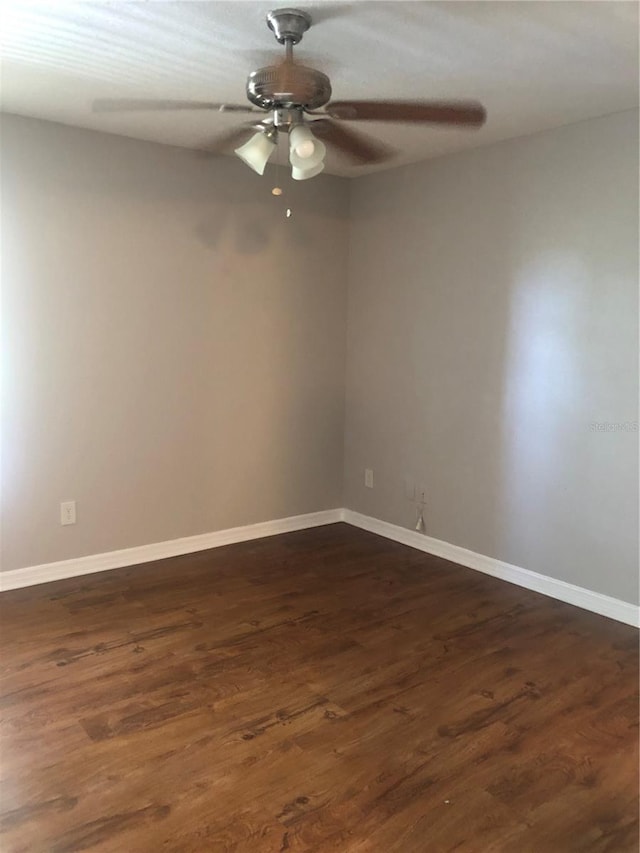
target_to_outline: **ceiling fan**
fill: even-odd
[[[306,11],[290,8],[269,11],[266,20],[277,41],[285,47],[285,57],[280,63],[260,68],[250,73],[245,87],[250,106],[196,101],[122,99],[104,99],[93,102],[94,111],[145,110],[212,110],[237,113],[262,113],[260,121],[249,121],[215,140],[208,150],[214,153],[221,153],[239,144],[234,152],[261,176],[282,132],[288,133],[292,178],[303,181],[318,174],[324,169],[325,142],[334,147],[358,164],[378,163],[388,159],[393,153],[388,146],[344,126],[341,122],[362,121],[397,122],[480,127],[486,120],[486,111],[482,105],[474,101],[387,100],[353,100],[331,101],[332,88],[329,78],[322,72],[293,61],[293,47],[299,43],[313,21]]]

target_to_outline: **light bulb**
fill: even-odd
[[[289,132],[290,154],[290,163],[293,168],[293,177],[297,180],[305,179],[313,176],[322,170],[326,149],[324,144],[314,137],[308,125],[300,123],[294,126]]]
[[[295,152],[300,158],[304,159],[308,158],[312,156],[315,150],[315,145],[313,141],[309,139],[305,139],[296,146],[295,147]]]

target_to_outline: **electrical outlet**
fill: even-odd
[[[365,487],[370,488],[374,488],[374,473],[372,469],[365,469],[365,475],[364,479]]]
[[[70,501],[61,502],[60,507],[60,522],[62,526],[76,524],[76,502],[72,500]]]

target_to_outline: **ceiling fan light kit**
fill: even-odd
[[[307,125],[297,124],[290,128],[289,135],[290,153],[289,157],[292,167],[300,171],[308,171],[316,169],[319,165],[324,166],[324,160],[326,152],[326,147],[321,141],[315,138]]]
[[[263,175],[268,161],[276,147],[275,134],[259,130],[244,144],[233,152],[256,172],[261,175]]]
[[[324,73],[294,61],[293,50],[313,22],[308,12],[293,8],[283,8],[267,12],[266,21],[277,42],[285,47],[285,58],[278,63],[251,71],[246,83],[246,93],[250,105],[203,102],[159,101],[111,99],[94,102],[94,110],[101,112],[119,110],[204,109],[228,112],[262,113],[262,119],[248,125],[255,134],[246,142],[247,125],[227,133],[208,148],[213,154],[231,150],[261,176],[276,146],[280,132],[289,134],[289,156],[293,180],[307,180],[323,171],[327,144],[359,165],[384,162],[394,154],[390,148],[345,126],[344,122],[363,121],[432,124],[477,128],[482,126],[487,118],[485,108],[476,101],[427,101],[346,100],[331,102],[332,90],[330,79]]]
[[[315,166],[303,169],[293,166],[291,171],[293,180],[307,180],[321,173],[324,169],[324,162],[320,162]]]

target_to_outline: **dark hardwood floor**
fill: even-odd
[[[638,638],[636,630],[340,524],[2,594],[1,796],[0,849],[5,853],[213,851],[383,853],[612,851],[638,850]]]

